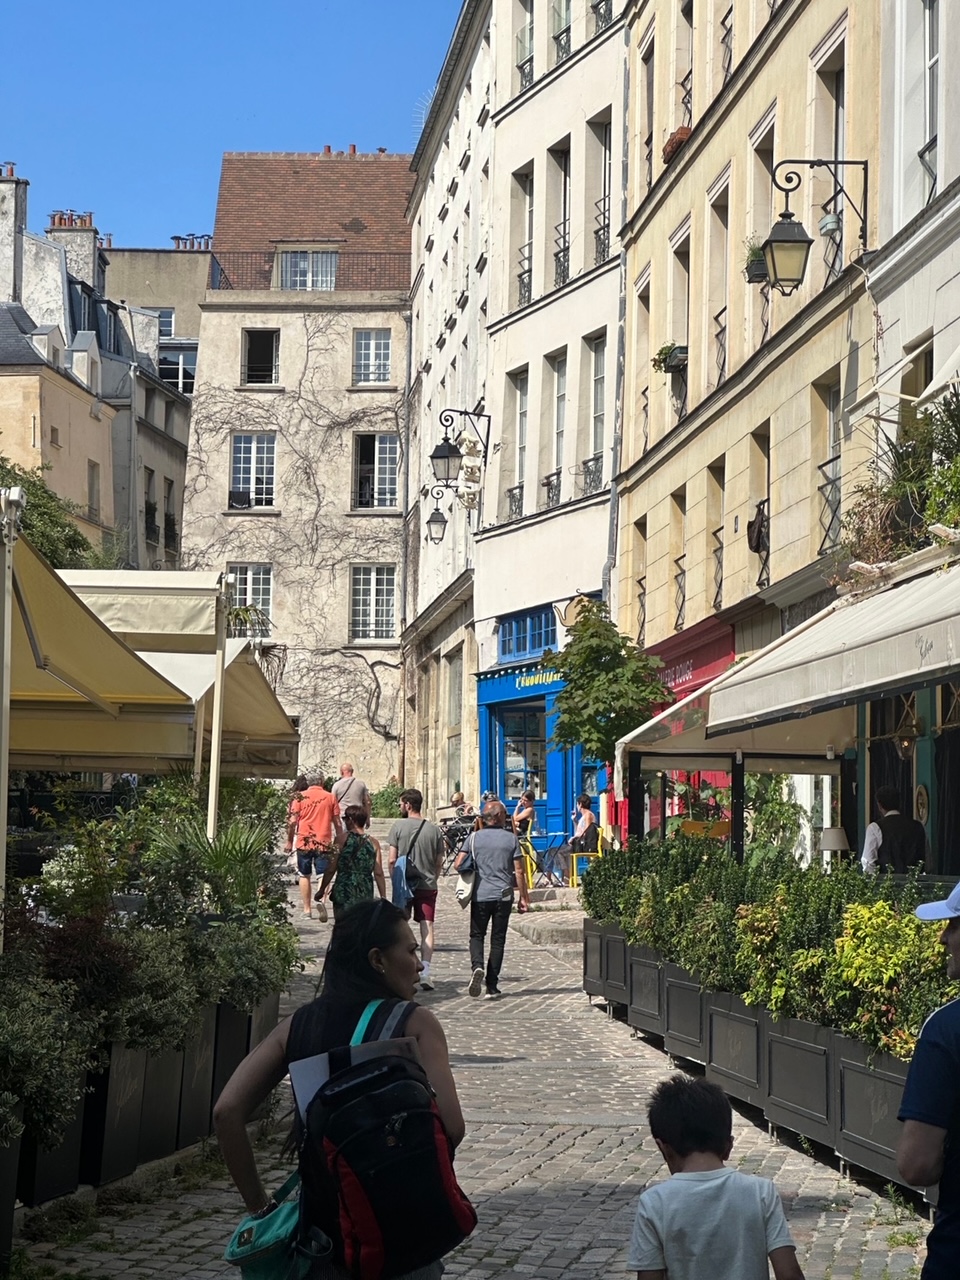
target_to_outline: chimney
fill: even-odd
[[[332,154],[332,146],[328,144],[323,147],[323,154],[328,156]]]
[[[15,163],[7,161],[0,168],[0,302],[22,302],[23,238],[27,216],[27,194],[28,180],[16,177]]]
[[[98,247],[99,234],[94,223],[94,214],[89,211],[81,213],[69,209],[52,213],[46,233],[47,238],[63,247],[65,254],[67,270],[69,274],[82,281],[99,293],[102,289],[102,274],[99,270]]]
[[[349,146],[349,153],[351,156],[356,155],[357,149],[355,144],[351,143]]]

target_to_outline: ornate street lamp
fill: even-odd
[[[430,542],[436,545],[442,542],[447,528],[448,522],[439,505],[440,498],[444,496],[446,491],[443,486],[438,485],[431,490],[431,494],[435,499],[436,503],[435,508],[426,522],[426,530]]]
[[[456,443],[450,439],[446,430],[442,441],[435,447],[430,456],[430,460],[436,480],[441,485],[445,487],[452,487],[456,485],[463,461],[463,455]]]
[[[456,409],[444,409],[439,416],[444,435],[429,456],[436,483],[429,491],[435,502],[435,508],[425,523],[428,540],[435,545],[441,543],[445,534],[448,521],[440,507],[440,501],[451,488],[463,506],[480,508],[478,492],[474,487],[466,493],[458,490],[461,470],[465,459],[463,452],[451,434],[457,418],[464,419],[476,436],[480,446],[482,467],[487,459],[491,419],[489,415],[478,412]],[[475,460],[476,456],[472,452],[467,460]]]
[[[841,194],[844,198],[844,210],[849,207],[860,223],[859,236],[862,252],[866,250],[868,186],[868,162],[864,160],[820,159],[786,159],[775,166],[772,180],[774,186],[785,193],[784,208],[762,247],[770,285],[784,296],[790,296],[802,283],[813,241],[790,208],[790,194],[800,186],[803,177],[792,165],[811,169],[826,168],[834,182],[833,200]],[[862,169],[863,181],[861,207],[857,206],[840,181],[839,170],[850,166]],[[780,170],[787,170],[781,177]]]

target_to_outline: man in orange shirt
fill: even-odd
[[[315,873],[319,880],[326,869],[335,834],[338,842],[343,833],[338,804],[332,793],[325,788],[323,778],[319,777],[303,790],[296,791],[290,803],[285,851],[295,850],[304,915],[311,916],[311,874]],[[318,904],[318,914],[321,921],[326,919],[326,910],[322,902]]]

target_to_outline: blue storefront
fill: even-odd
[[[544,609],[502,620],[499,631],[499,667],[478,674],[478,711],[481,790],[494,792],[504,802],[510,815],[525,788],[534,790],[538,848],[544,848],[571,834],[577,796],[584,791],[592,797],[594,810],[598,812],[598,798],[606,774],[599,762],[585,759],[580,747],[564,751],[550,746],[556,717],[555,700],[565,683],[550,672],[538,670],[537,656],[556,644],[552,609]]]

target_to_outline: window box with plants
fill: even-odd
[[[745,242],[746,255],[744,265],[744,278],[749,283],[760,284],[768,282],[768,272],[761,242],[756,236],[751,236]]]
[[[661,346],[652,358],[651,363],[654,369],[662,373],[674,373],[685,369],[688,362],[688,346],[669,342]]]
[[[732,1096],[762,1108],[769,1121],[833,1146],[844,1158],[895,1181],[896,1110],[916,1036],[926,1016],[956,994],[947,979],[938,926],[917,921],[912,909],[920,901],[942,896],[940,885],[918,874],[903,882],[886,877],[864,877],[855,862],[835,864],[827,876],[818,865],[802,868],[792,853],[794,838],[785,821],[778,836],[755,839],[739,863],[722,841],[680,834],[664,841],[644,840],[594,862],[584,875],[581,895],[590,920],[584,929],[622,929],[628,943],[631,974],[642,959],[646,1008],[655,1008],[657,995],[652,966],[660,966],[665,1051],[705,1063],[708,1073]]]

